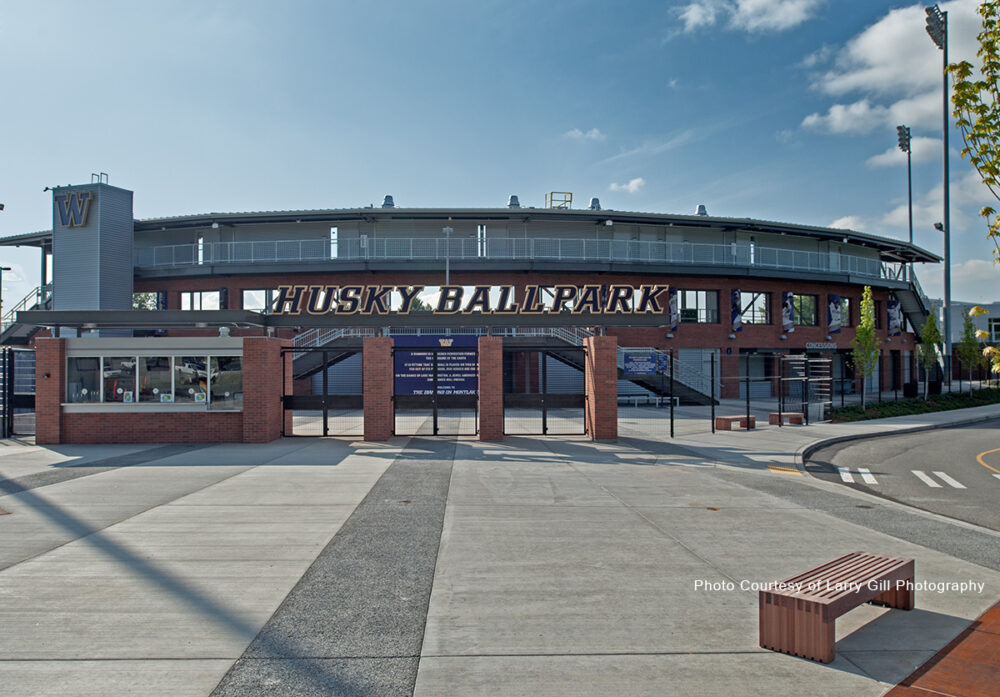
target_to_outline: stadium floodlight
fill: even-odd
[[[949,166],[949,92],[947,68],[948,64],[948,13],[942,12],[936,4],[926,8],[926,32],[943,55],[943,231],[944,297],[943,301],[944,321],[944,361],[949,389],[951,385],[951,321],[950,312],[951,290],[950,247],[950,189]]]
[[[911,136],[910,127],[901,124],[897,129],[899,149],[903,152],[907,154],[908,189],[908,209],[909,231],[909,243],[913,244],[913,218],[912,195],[912,177],[911,154]],[[910,267],[912,273],[912,263]]]

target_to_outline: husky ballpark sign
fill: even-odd
[[[356,315],[408,314],[412,311],[426,311],[428,307],[433,314],[446,315],[468,314],[533,315],[567,312],[574,314],[660,314],[665,311],[659,297],[669,288],[665,285],[608,285],[585,285],[525,286],[517,298],[514,286],[444,286],[428,289],[424,286],[287,285],[277,287],[273,313],[283,315]]]

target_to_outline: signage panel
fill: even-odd
[[[393,338],[395,348],[418,347],[413,350],[395,350],[395,395],[434,395],[434,353],[428,348],[475,348],[478,344],[478,336],[398,336]],[[449,350],[437,352],[437,395],[473,395],[477,393],[478,383],[478,365],[476,350],[462,351]]]
[[[644,351],[626,350],[624,353],[624,363],[623,368],[625,375],[632,376],[652,376],[657,374],[658,362],[656,353],[651,351]]]

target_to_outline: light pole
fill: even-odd
[[[445,260],[446,286],[450,285],[450,234],[454,231],[452,227],[447,226],[442,229],[445,236],[446,242],[446,258]]]
[[[0,332],[2,332],[4,327],[3,326],[2,317],[3,319],[2,302],[2,272],[12,270],[12,267],[0,266]]]
[[[936,4],[926,8],[926,31],[936,45],[943,53],[943,199],[944,271],[944,294],[943,303],[945,340],[944,345],[944,363],[947,375],[947,384],[951,387],[951,322],[950,309],[951,287],[950,252],[950,191],[949,168],[949,125],[948,95],[949,91],[947,70],[948,62],[948,33],[947,12],[942,12]]]
[[[911,135],[910,128],[904,125],[897,126],[898,142],[900,150],[907,154],[908,192],[908,210],[909,232],[909,243],[913,245],[913,220],[912,197],[912,176],[911,153]],[[909,267],[911,278],[912,276],[912,262]]]

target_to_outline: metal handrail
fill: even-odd
[[[52,288],[52,284],[47,284],[35,288],[26,295],[6,313],[5,313],[0,321],[0,331],[6,330],[11,325],[15,323],[16,312],[33,309],[37,308],[45,303],[51,296]]]
[[[619,346],[617,360],[619,368],[624,369],[624,363],[625,353],[632,350],[647,351],[666,357],[666,362],[676,381],[681,383],[704,394],[710,394],[711,381],[701,369],[686,364],[681,358],[676,356],[671,362],[669,352],[651,347],[625,347]],[[721,380],[716,379],[716,390],[713,394],[719,394],[721,390]]]
[[[655,241],[545,238],[492,238],[484,241],[470,238],[366,238],[342,240],[335,244],[323,239],[213,242],[155,246],[137,250],[134,261],[136,267],[177,267],[242,263],[319,262],[349,262],[361,260],[429,260],[476,261],[513,260],[580,261],[652,264],[708,265],[847,273],[889,280],[904,279],[903,264],[884,262],[878,259],[837,253],[815,252],[775,247],[766,247],[746,242],[723,244]]]

